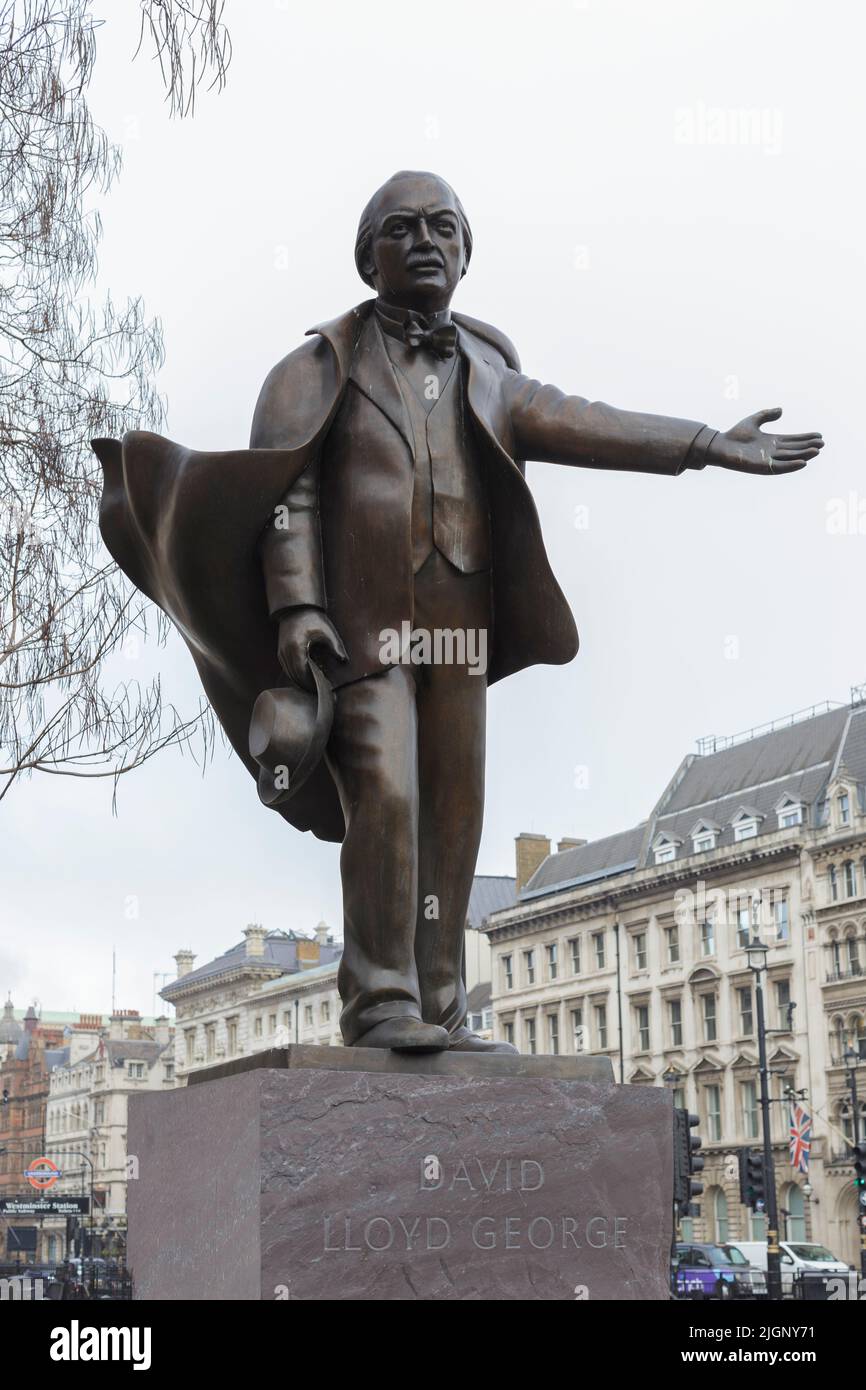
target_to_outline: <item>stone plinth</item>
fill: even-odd
[[[128,1148],[140,1175],[129,1183],[129,1260],[138,1299],[510,1300],[666,1299],[672,1199],[672,1117],[670,1096],[660,1088],[613,1086],[607,1060],[440,1054],[421,1058],[358,1049],[282,1048],[279,1066],[250,1066],[176,1091],[130,1097]]]

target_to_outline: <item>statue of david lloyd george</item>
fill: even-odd
[[[514,346],[497,328],[450,310],[452,295],[471,262],[472,235],[462,204],[446,181],[427,173],[401,172],[377,190],[362,214],[355,246],[356,269],[375,296],[317,328],[267,376],[256,407],[249,450],[203,454],[144,431],[93,443],[106,474],[100,523],[108,549],[132,581],[170,616],[187,642],[209,699],[235,750],[257,780],[260,798],[294,826],[341,844],[345,947],[338,974],[345,1044],[411,1050],[514,1050],[508,1043],[483,1041],[467,1028],[462,964],[464,927],[483,822],[486,685],[535,663],[566,663],[578,652],[576,624],[547,561],[537,514],[524,474],[526,461],[667,475],[714,466],[769,476],[801,469],[822,447],[821,435],[764,433],[781,411],[762,410],[723,432],[693,420],[630,412],[562,392],[523,374]]]

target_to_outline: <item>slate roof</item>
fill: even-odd
[[[309,942],[310,938],[304,937],[294,932],[272,931],[265,938],[263,955],[259,957],[248,957],[246,953],[246,940],[241,941],[213,960],[191,971],[168,984],[160,993],[160,997],[171,1000],[174,993],[189,986],[224,974],[234,969],[271,974],[277,971],[281,974],[293,973],[299,970],[298,953],[298,941]],[[333,942],[321,946],[320,963],[325,964],[338,960],[342,952],[342,942]]]
[[[476,875],[473,881],[467,912],[467,925],[471,928],[478,930],[491,913],[514,905],[516,901],[516,878],[507,876]]]
[[[472,1014],[480,1014],[491,1005],[492,997],[492,987],[490,982],[480,982],[469,992],[467,1002],[467,1013]]]
[[[632,870],[636,867],[646,827],[645,823],[627,830],[553,854],[541,864],[520,894],[520,900],[566,886],[578,886],[582,883]]]
[[[861,807],[866,808],[866,702],[850,706],[841,706],[803,719],[795,716],[763,733],[737,741],[710,753],[688,755],[674,774],[647,822],[622,832],[547,857],[519,895],[522,901],[601,879],[630,873],[654,864],[653,843],[660,832],[682,842],[676,853],[679,860],[693,854],[690,834],[699,820],[714,822],[720,826],[716,848],[735,843],[731,821],[742,807],[759,815],[758,837],[779,830],[776,807],[785,795],[808,806],[808,824],[818,825],[828,785],[841,770],[855,783]]]

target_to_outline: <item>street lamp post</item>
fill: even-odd
[[[853,1141],[855,1148],[859,1144],[861,1135],[856,1070],[860,1060],[859,1054],[849,1043],[843,1055],[843,1060],[846,1067],[846,1076],[851,1097],[853,1134]],[[861,1277],[866,1278],[866,1206],[863,1201],[866,1189],[856,1190],[858,1199],[857,1217],[860,1246]]]
[[[748,964],[755,976],[756,1007],[759,1053],[759,1064],[763,1141],[764,1169],[768,1222],[767,1239],[767,1274],[768,1294],[770,1301],[781,1301],[781,1272],[775,1173],[772,1146],[766,1043],[766,1031],[763,990],[760,976],[766,967],[767,947],[755,935],[747,950]]]

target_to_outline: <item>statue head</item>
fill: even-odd
[[[356,240],[355,259],[360,276],[385,302],[426,313],[445,309],[468,266],[472,248],[472,235],[463,207],[448,182],[428,172],[402,171],[392,176],[371,198],[361,216]]]

